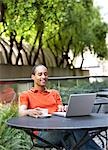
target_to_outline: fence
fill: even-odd
[[[91,92],[96,92],[102,89],[103,88],[108,88],[108,76],[69,76],[65,77],[49,77],[49,80],[47,86],[49,88],[53,88],[59,90],[60,93],[64,102],[66,102],[70,94],[73,93]],[[10,87],[14,89],[18,96],[22,91],[24,91],[30,89],[33,85],[33,81],[29,78],[19,78],[15,79],[0,79],[0,92],[1,92],[5,89]]]

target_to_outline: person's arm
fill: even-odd
[[[27,116],[37,117],[42,114],[43,113],[41,113],[39,108],[30,109],[28,108],[28,104],[29,98],[28,100],[27,92],[23,92],[25,93],[20,94],[19,99],[19,115],[21,116],[25,116],[29,115]]]
[[[31,109],[27,109],[27,106],[25,105],[20,105],[19,108],[19,115],[22,116],[28,116],[26,115],[34,117],[38,117],[42,114],[39,108]]]
[[[55,98],[58,106],[58,110],[57,111],[61,112],[62,110],[62,112],[67,110],[67,105],[64,106],[62,102],[62,99],[58,91],[56,89],[55,92]]]
[[[26,105],[19,105],[19,114],[20,116],[24,116],[29,115],[29,108],[28,110]]]

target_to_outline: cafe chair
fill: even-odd
[[[61,141],[63,142],[59,145],[55,145],[51,143],[44,139],[43,139],[40,137],[34,134],[32,130],[25,130],[27,129],[23,130],[31,137],[32,145],[33,146],[29,149],[31,150],[35,147],[36,148],[42,148],[44,150],[48,149],[51,150],[55,148],[55,150],[63,150],[63,149],[65,145],[64,140]],[[40,140],[47,144],[48,145],[44,146],[37,144],[36,139]],[[67,138],[66,136],[65,138]]]
[[[34,142],[35,140],[31,137],[33,145],[32,146],[30,150],[34,149],[33,148],[33,147],[38,148],[40,148],[44,150],[48,149],[51,150],[54,148],[57,150],[63,150],[63,147],[60,145],[56,145],[58,146],[54,145],[54,146],[48,143],[48,145],[44,146],[42,146]],[[47,141],[46,140],[42,139],[43,142],[45,141],[46,144]],[[41,139],[42,138],[37,137],[37,139]]]
[[[32,146],[30,150],[34,149],[33,148],[33,147],[38,148],[40,148],[44,150],[53,150],[55,148],[55,150],[63,150],[63,148],[62,147],[54,148],[56,147],[50,146],[41,146],[37,144],[36,144]]]
[[[96,100],[94,104],[94,107],[93,112],[98,113],[105,113],[101,110],[102,106],[102,105],[106,105],[107,104],[108,106],[108,98],[104,97],[100,97],[98,96],[97,95]],[[95,136],[97,137],[94,137],[94,140],[97,139],[99,145],[104,149],[106,147],[107,147],[108,136],[107,135],[107,129],[105,129],[105,131],[98,133],[100,134]],[[89,132],[89,133],[92,137],[93,135],[96,131],[94,130],[92,131]],[[105,142],[106,140],[106,144]]]

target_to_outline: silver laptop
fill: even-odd
[[[69,98],[68,104],[68,108],[66,112],[54,112],[53,114],[55,115],[67,117],[78,116],[86,116],[91,114],[92,110],[96,97],[96,93],[85,93],[81,94],[71,94]]]

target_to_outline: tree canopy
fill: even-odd
[[[82,55],[81,69],[82,68],[84,59],[83,55],[85,51],[89,50],[93,53],[98,55],[96,56],[102,59],[108,57],[108,52],[106,42],[106,37],[108,29],[108,25],[104,22],[103,22],[98,9],[93,6],[93,0],[53,0],[26,0],[28,1],[22,0],[3,0],[0,5],[2,7],[3,17],[0,24],[0,32],[1,38],[0,43],[3,50],[6,56],[6,63],[10,64],[14,63],[18,65],[20,64],[22,65],[26,64],[31,65],[35,65],[39,61],[49,66],[55,66],[64,68],[67,67],[71,68],[75,68],[74,61],[77,56]],[[16,58],[16,62],[13,62],[12,60],[13,54]],[[8,45],[9,50],[6,52],[6,46],[4,46],[4,43]],[[70,58],[69,53],[71,51],[74,56]],[[17,50],[17,54],[14,50],[14,46]]]

